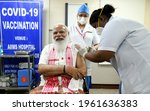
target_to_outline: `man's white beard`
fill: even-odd
[[[58,52],[62,52],[62,51],[66,50],[67,44],[68,46],[69,39],[68,35],[64,40],[60,40],[58,41],[54,40],[53,42],[55,45],[55,47]]]

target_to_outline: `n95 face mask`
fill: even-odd
[[[77,20],[81,25],[85,25],[87,23],[88,17],[82,17],[78,16]]]
[[[102,35],[101,34],[103,30],[103,27],[97,27],[96,30],[98,35]]]

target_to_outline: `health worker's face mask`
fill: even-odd
[[[81,25],[85,25],[87,23],[88,19],[88,17],[80,17],[78,16],[77,20]]]
[[[103,30],[103,27],[97,27],[96,30],[98,35],[102,35],[101,34]]]

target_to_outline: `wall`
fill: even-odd
[[[144,20],[145,4],[145,0],[101,0],[101,7],[102,7],[106,4],[110,4],[114,6],[115,7],[115,11],[114,15],[118,16],[123,17],[137,21],[143,24],[144,24]]]
[[[146,27],[150,30],[150,0],[146,0],[145,3],[145,22],[144,23]]]
[[[103,64],[104,65],[100,64],[102,65],[96,63],[92,63],[92,83],[95,84],[119,84],[119,80],[120,82],[119,77],[118,75],[114,69],[111,65],[107,65]]]
[[[42,20],[43,24],[42,37],[43,37],[42,41],[42,45],[43,47],[47,44],[49,43],[49,30],[50,24],[49,26],[50,22],[50,11],[49,13],[50,1],[48,0],[42,0],[44,1],[43,6],[43,22]]]
[[[79,4],[79,3],[83,4],[81,3],[88,3],[89,9],[90,7],[90,12],[92,12],[95,8],[99,6],[98,4],[99,2],[97,1],[93,2],[93,0],[50,0],[50,18],[51,16],[50,21],[50,25],[51,27],[49,28],[53,28],[54,25],[58,23],[65,23],[65,3]]]

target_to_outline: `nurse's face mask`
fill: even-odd
[[[77,21],[82,25],[85,25],[87,23],[88,19],[88,14],[84,13],[80,13],[77,17]]]
[[[97,27],[96,30],[97,34],[100,35],[101,35],[102,31],[103,31],[103,27]]]

